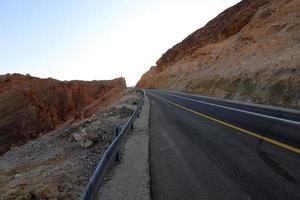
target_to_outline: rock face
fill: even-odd
[[[207,25],[193,33],[181,42],[166,52],[149,71],[145,73],[137,84],[137,87],[146,88],[152,88],[171,89],[211,96],[215,96],[253,102],[284,106],[294,108],[300,108],[300,0],[244,0],[234,6],[226,10],[211,21]]]
[[[50,78],[46,79],[42,79],[34,77],[17,74],[9,75],[0,76],[0,155],[14,146],[22,144],[47,132],[54,129],[59,125],[65,124],[88,117],[100,109],[110,104],[122,96],[126,88],[126,84],[124,79],[120,78],[109,81],[60,81]]]

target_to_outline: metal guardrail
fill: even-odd
[[[119,150],[121,142],[123,137],[129,130],[133,128],[133,123],[135,119],[139,116],[139,113],[142,108],[144,101],[145,92],[143,91],[142,99],[136,110],[133,113],[129,119],[124,126],[116,128],[116,137],[114,140],[108,148],[104,153],[96,168],[85,189],[83,194],[81,196],[80,200],[92,200],[96,199],[98,193],[106,171],[112,160],[114,159],[118,161],[119,159]]]

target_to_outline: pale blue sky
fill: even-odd
[[[134,85],[145,71],[149,69],[166,50],[182,40],[189,34],[203,26],[211,19],[228,7],[234,5],[239,0],[151,0],[117,0],[113,1],[95,0],[0,0],[0,74],[11,73],[28,73],[34,76],[45,77],[52,77],[62,80],[83,79],[81,80],[108,79],[124,76],[129,86]]]

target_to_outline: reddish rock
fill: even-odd
[[[205,27],[201,28],[190,35],[181,42],[177,44],[172,48],[167,51],[157,62],[158,68],[171,64],[179,60],[184,57],[189,55],[198,49],[206,45],[219,42],[239,32],[242,28],[248,24],[259,9],[264,5],[268,3],[268,0],[255,0],[257,1],[249,0],[244,0],[234,6],[229,8],[207,23]]]
[[[9,74],[0,76],[0,154],[2,154],[13,146],[22,144],[29,140],[37,137],[47,132],[56,128],[57,126],[79,120],[89,116],[98,110],[110,104],[123,95],[126,88],[126,84],[124,79],[120,78],[108,81],[61,81],[49,78],[47,79],[42,79],[25,75],[15,74],[11,75]]]
[[[181,42],[170,49],[157,61],[156,65],[143,75],[137,84],[137,87],[146,88],[156,88],[177,90],[211,96],[215,96],[252,102],[276,105],[293,108],[300,108],[300,10],[300,0],[244,0],[234,6],[224,11],[202,28],[194,32]]]

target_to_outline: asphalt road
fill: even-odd
[[[298,113],[282,110],[218,100],[185,94],[153,90],[146,90],[151,103],[150,120],[150,156],[151,194],[153,200],[200,199],[288,199],[300,199],[300,117]]]

